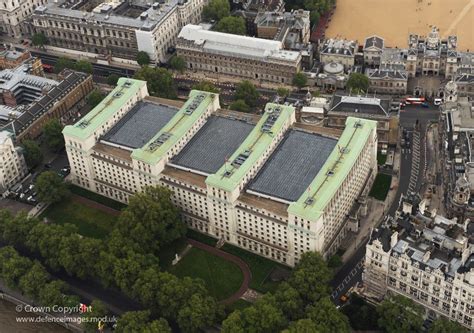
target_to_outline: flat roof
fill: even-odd
[[[288,212],[295,215],[310,221],[317,221],[320,217],[326,207],[346,178],[370,136],[376,130],[377,122],[375,121],[352,117],[346,118],[346,126],[337,144],[316,177],[309,186],[309,190],[304,192],[300,197],[297,202],[292,203],[289,207]]]
[[[132,158],[142,161],[148,164],[154,164],[160,160],[168,151],[172,147],[184,136],[186,135],[195,123],[208,109],[208,108],[219,95],[202,91],[192,90],[189,95],[189,98],[180,110],[174,116],[156,135],[152,137],[146,145],[140,148],[136,149],[132,152]]]
[[[203,126],[183,149],[172,161],[173,164],[203,172],[209,174],[215,173],[236,150],[252,130],[254,125],[244,121],[225,117],[211,116]]]
[[[206,184],[228,191],[232,191],[239,186],[242,180],[273,141],[274,135],[278,134],[286,123],[290,121],[295,111],[294,107],[275,104],[273,103],[267,103],[264,114],[260,120],[237,150],[231,156],[227,165],[223,166],[215,173],[207,177]],[[280,113],[276,117],[275,109]],[[235,160],[240,164],[233,164]]]
[[[167,105],[151,103],[151,102],[140,101],[106,133],[102,140],[108,142],[131,148],[138,148],[144,145],[171,120],[172,117],[177,113],[178,109]]]
[[[120,78],[114,90],[107,95],[97,106],[75,124],[66,126],[63,130],[63,134],[73,136],[82,139],[86,139],[95,132],[98,128],[106,123],[116,112],[134,96],[135,96],[142,87],[146,85],[145,81],[124,78]]]
[[[248,186],[248,190],[273,197],[279,198],[289,202],[295,202],[308,187],[321,169],[337,143],[336,139],[326,137],[298,130],[290,130],[256,176]]]

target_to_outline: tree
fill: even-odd
[[[398,295],[385,299],[377,308],[377,312],[380,317],[378,321],[379,326],[388,333],[405,332],[415,332],[420,330],[423,323],[423,316],[424,310],[421,306],[416,304],[410,299],[400,295]]]
[[[347,87],[350,92],[356,93],[367,92],[369,87],[369,80],[367,76],[363,74],[359,73],[351,73],[347,82]]]
[[[62,281],[54,280],[42,286],[43,287],[39,290],[38,299],[40,303],[45,306],[64,305],[64,292],[67,288],[66,284]]]
[[[244,80],[237,85],[235,95],[235,99],[237,100],[241,99],[245,101],[245,102],[248,106],[253,107],[257,105],[259,96],[260,96],[259,92],[257,91],[255,87],[250,81]]]
[[[59,57],[61,58],[58,58],[54,67],[55,72],[58,73],[67,68],[69,69],[73,69],[75,66],[74,61],[68,58],[64,57]]]
[[[377,322],[379,318],[374,306],[368,303],[362,298],[353,293],[351,296],[351,300],[349,304],[347,304],[341,308],[341,311],[348,317],[350,325],[354,330],[367,331],[375,331],[380,330]]]
[[[317,302],[316,304],[309,306],[307,310],[307,314],[308,318],[312,320],[316,325],[318,329],[321,333],[327,333],[338,332],[342,333],[345,332],[349,333],[351,330],[349,324],[348,318],[338,310],[328,297],[325,297]]]
[[[117,322],[117,326],[115,331],[118,333],[139,332],[142,332],[147,325],[147,323],[150,319],[150,311],[129,311],[131,312],[126,312],[121,316]]]
[[[64,147],[64,138],[62,134],[62,130],[63,128],[61,124],[58,119],[52,118],[45,123],[43,127],[43,133],[45,137],[47,145],[54,151],[56,151]]]
[[[20,278],[24,276],[30,269],[33,263],[27,258],[19,256],[17,252],[10,246],[6,247],[0,248],[0,279],[9,287],[13,289],[18,288]]]
[[[277,95],[283,98],[287,97],[289,94],[289,90],[285,88],[281,87],[280,86],[277,90]]]
[[[199,294],[193,294],[185,306],[179,311],[177,319],[178,324],[182,332],[193,332],[200,331],[207,327],[212,325],[216,320],[216,312],[217,306],[216,302],[212,297]]]
[[[202,13],[202,17],[204,21],[209,21],[213,20],[218,21],[225,17],[229,16],[230,14],[230,4],[228,0],[212,0],[205,6],[204,7]]]
[[[91,311],[85,312],[83,316],[87,319],[82,323],[84,323],[84,327],[86,332],[97,332],[97,328],[99,324],[97,321],[93,320],[88,320],[88,318],[101,318],[106,316],[108,312],[106,307],[104,303],[102,301],[98,300],[93,300],[91,303]]]
[[[67,186],[63,180],[56,172],[50,171],[45,171],[38,176],[35,182],[36,192],[37,190],[38,199],[42,202],[49,204],[61,201],[64,197],[68,195],[68,191]]]
[[[275,301],[278,306],[290,321],[299,319],[303,318],[305,305],[297,290],[292,287],[286,282],[282,282],[278,287],[273,297],[274,297]]]
[[[39,32],[41,33],[35,33],[32,37],[32,45],[40,48],[44,48],[44,44],[45,46],[48,42],[47,37],[43,34],[45,33]]]
[[[280,332],[286,325],[286,319],[282,311],[277,306],[274,300],[270,296],[256,301],[253,306],[246,308],[242,312],[238,310],[233,312],[222,324],[222,333],[232,333],[236,332],[239,333],[244,332],[267,333]]]
[[[331,271],[327,266],[324,260],[320,254],[316,252],[307,252],[302,255],[301,259],[295,268],[292,276],[288,282],[295,290],[297,290],[300,296],[306,304],[314,304],[322,298],[329,295],[329,289],[328,284],[332,275]]]
[[[184,59],[182,57],[175,55],[170,59],[169,64],[171,68],[182,73],[186,68],[186,63]]]
[[[119,79],[119,76],[115,74],[110,74],[107,78],[107,84],[112,86],[116,86]]]
[[[342,259],[339,255],[335,254],[336,255],[333,255],[329,258],[327,263],[329,268],[336,269],[343,265]]]
[[[297,72],[293,78],[293,79],[292,83],[300,89],[306,86],[307,84],[307,78],[305,74],[301,72]]]
[[[450,320],[444,317],[440,317],[434,321],[428,331],[430,333],[444,333],[448,332],[451,333],[468,333],[469,331],[457,322],[453,321]]]
[[[175,99],[177,96],[176,90],[173,78],[170,72],[163,68],[152,68],[148,66],[144,66],[136,72],[134,78],[140,80],[146,81],[148,89],[150,95],[164,98]]]
[[[29,168],[33,168],[40,164],[42,162],[43,156],[43,155],[37,142],[30,140],[23,140],[22,143],[23,150],[25,161]]]
[[[144,328],[142,332],[145,333],[170,333],[172,332],[170,327],[165,319],[161,318],[159,320],[155,320],[153,321]]]
[[[93,72],[93,67],[91,63],[89,61],[85,60],[78,60],[74,66],[74,69],[78,71],[90,74],[94,73]]]
[[[37,261],[35,261],[32,266],[25,275],[20,278],[19,283],[19,289],[27,296],[33,299],[37,300],[42,289],[51,278],[45,268]]]
[[[186,232],[186,226],[180,216],[179,209],[175,207],[171,200],[171,191],[163,187],[157,186],[146,186],[143,191],[132,196],[129,200],[129,205],[125,208],[120,216],[118,226],[120,233],[141,246],[143,253],[157,253],[160,247],[184,236]]]
[[[318,327],[315,322],[314,322],[310,319],[301,319],[295,322],[291,322],[289,328],[281,332],[283,333],[319,333],[323,332],[319,330]]]
[[[221,19],[220,20],[217,25],[216,24],[215,30],[220,32],[233,34],[240,35],[245,35],[246,33],[246,27],[244,19],[242,17],[228,16]]]
[[[150,63],[150,59],[149,54],[143,51],[139,51],[137,54],[136,59],[137,63],[141,66],[149,65]]]
[[[87,100],[88,105],[92,108],[94,108],[103,100],[105,96],[97,89],[95,89],[88,95]]]
[[[214,84],[208,81],[200,81],[199,83],[195,84],[192,88],[192,89],[209,92],[214,93],[219,93],[220,91]]]
[[[245,112],[249,112],[250,110],[250,108],[243,99],[238,99],[230,104],[229,109],[236,111]]]

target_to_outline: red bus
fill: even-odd
[[[53,72],[54,68],[53,66],[46,64],[43,63],[42,65],[44,72],[51,73]]]
[[[425,98],[423,97],[414,98],[416,97],[410,97],[405,99],[405,103],[408,105],[420,105],[424,103],[425,102]]]

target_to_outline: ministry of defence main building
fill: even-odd
[[[347,218],[357,198],[367,195],[377,170],[376,154],[377,150],[376,122],[349,117],[342,135],[337,139],[308,131],[295,121],[294,107],[268,103],[262,117],[220,110],[218,94],[192,90],[186,103],[178,108],[176,102],[157,100],[148,96],[146,82],[122,78],[115,89],[95,108],[74,125],[66,126],[63,132],[71,168],[71,182],[87,189],[122,202],[127,203],[129,197],[147,185],[160,185],[172,189],[174,203],[181,208],[183,218],[192,228],[266,257],[293,266],[306,251],[318,251],[326,256],[335,252],[349,229]]]

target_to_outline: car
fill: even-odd
[[[438,106],[442,104],[442,99],[440,98],[435,98],[433,104],[436,106]]]
[[[31,204],[35,204],[35,206],[37,202],[36,198],[32,197],[34,196],[29,196],[26,200],[27,202]]]
[[[402,137],[401,142],[400,144],[402,148],[405,147],[406,143],[405,139],[403,138]]]
[[[45,164],[44,165],[45,170],[46,169],[50,169],[51,168],[51,164],[47,163]]]
[[[346,303],[349,299],[349,295],[345,294],[340,297],[340,301],[343,303]]]
[[[34,184],[30,184],[28,188],[30,191],[34,189],[35,187],[35,185]]]
[[[424,102],[420,105],[425,108],[429,108],[429,104],[426,102]]]
[[[25,193],[21,193],[19,196],[19,200],[24,200],[26,196],[26,194]]]

